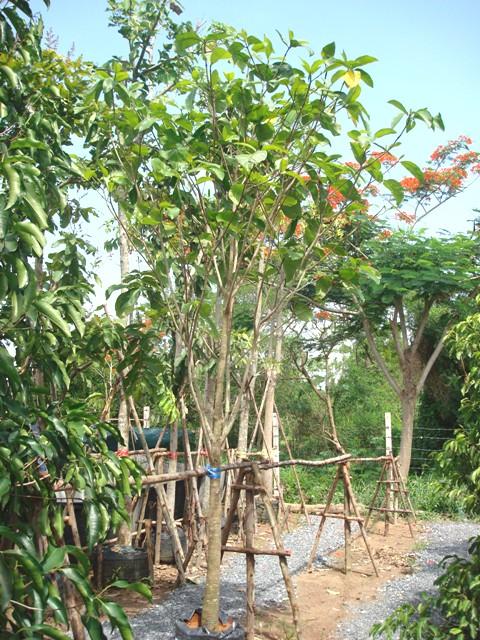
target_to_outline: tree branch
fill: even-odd
[[[388,368],[378,349],[374,340],[372,329],[367,317],[362,313],[362,321],[369,348],[374,359],[377,365],[396,394],[400,397],[401,393],[401,389],[399,385]]]
[[[419,346],[422,339],[425,328],[428,321],[430,309],[431,309],[433,302],[432,300],[426,299],[424,303],[424,308],[421,315],[416,335],[411,348],[412,354],[415,354]]]
[[[450,327],[448,325],[444,330],[442,335],[430,357],[424,369],[416,386],[416,391],[418,395],[420,393],[431,370],[433,366],[438,358],[444,346],[446,336],[448,331]]]

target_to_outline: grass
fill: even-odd
[[[420,518],[429,519],[440,516],[465,519],[466,515],[456,502],[447,498],[438,488],[438,479],[433,470],[428,470],[419,475],[411,475],[408,482],[408,488],[413,507]],[[317,469],[307,468],[298,468],[297,471],[307,504],[324,503],[336,471],[334,467]],[[353,465],[351,469],[352,485],[358,502],[364,505],[369,505],[372,499],[380,473],[380,466]],[[292,468],[282,469],[282,478],[285,493],[284,497],[287,502],[299,502],[299,494]],[[333,503],[343,503],[343,490],[340,484],[335,493]]]

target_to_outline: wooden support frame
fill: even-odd
[[[389,533],[390,521],[392,514],[395,520],[398,515],[405,515],[406,517],[411,537],[415,538],[412,523],[416,523],[417,519],[404,481],[401,475],[396,458],[392,454],[385,457],[375,491],[368,509],[367,515],[365,521],[365,527],[368,527],[373,512],[384,513],[384,534],[386,537]],[[382,499],[380,506],[377,506],[380,495]],[[385,489],[385,493],[382,497],[382,489]]]
[[[254,628],[255,622],[255,556],[260,555],[272,555],[277,556],[291,607],[295,631],[297,640],[301,640],[302,636],[298,603],[288,567],[287,559],[292,553],[285,549],[273,506],[271,496],[263,481],[260,467],[257,463],[251,462],[248,469],[241,465],[231,486],[231,493],[230,506],[222,533],[222,557],[225,552],[241,553],[245,554],[247,583],[246,588],[246,640],[254,640],[255,636]],[[254,543],[255,531],[255,494],[259,495],[265,506],[271,530],[275,548],[265,550],[256,548]],[[241,491],[245,491],[245,508],[243,512],[243,528],[245,536],[245,543],[243,547],[231,546],[227,544],[234,518],[238,511]]]
[[[351,542],[352,536],[351,525],[352,521],[357,522],[359,529],[376,576],[379,577],[378,571],[367,536],[364,520],[360,514],[351,483],[348,461],[338,465],[338,466],[327,496],[325,507],[323,511],[319,525],[307,564],[307,571],[311,572],[325,524],[327,518],[331,517],[344,520],[344,545],[345,549],[344,566],[345,575],[351,570]],[[343,484],[344,502],[344,514],[330,513],[329,509],[333,499],[337,485],[341,482]]]

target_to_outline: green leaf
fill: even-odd
[[[336,47],[335,42],[331,42],[323,47],[321,52],[323,57],[324,58],[329,59],[327,58],[331,58],[335,55],[335,51]]]
[[[47,554],[44,559],[42,563],[43,568],[46,573],[49,573],[55,569],[59,568],[63,565],[65,558],[65,549],[61,547],[50,547]]]
[[[134,637],[129,624],[128,619],[123,609],[117,604],[113,602],[104,601],[102,604],[102,608],[111,621],[117,626],[122,636],[122,640],[133,640]]]
[[[234,203],[235,206],[238,206],[243,195],[244,189],[244,185],[241,183],[233,183],[229,192],[229,196],[230,200]]]
[[[16,202],[19,196],[20,192],[20,178],[18,173],[9,164],[4,165],[4,169],[9,187],[9,194],[7,203],[5,209],[11,208]]]
[[[0,554],[0,611],[5,611],[9,604],[11,597],[11,584],[10,573],[3,561]]]
[[[388,103],[394,106],[406,115],[408,115],[408,111],[407,110],[402,103],[394,99],[390,100],[389,99]]]
[[[395,129],[391,128],[382,128],[375,133],[375,139],[388,135],[391,135],[396,133]]]
[[[29,628],[29,633],[34,632],[38,632],[39,635],[37,637],[47,636],[55,640],[71,640],[70,636],[68,636],[59,630],[52,627],[48,625],[43,624],[34,625]],[[35,635],[30,636],[35,638]]]
[[[386,179],[383,183],[387,189],[391,192],[395,200],[397,205],[401,204],[404,198],[404,192],[403,188],[399,182],[395,180],[391,179]]]
[[[433,119],[431,114],[428,109],[424,108],[416,111],[414,115],[415,115],[415,117],[421,120],[427,124],[427,125],[432,126],[432,123]]]
[[[424,175],[422,170],[414,163],[410,161],[402,161],[401,163],[414,177],[418,179],[420,183],[424,183]]]
[[[90,502],[88,503],[87,524],[87,544],[90,551],[98,541],[101,525],[101,519],[100,514],[95,504]]]
[[[20,377],[12,358],[6,349],[2,346],[0,346],[0,373],[1,373],[8,378],[17,385],[21,385]]]
[[[137,582],[131,583],[125,580],[117,580],[109,585],[109,588],[115,588],[126,589],[134,591],[138,593],[147,599],[151,602],[152,600],[152,596],[151,589],[146,584],[141,582]]]
[[[63,318],[58,310],[54,308],[51,304],[47,302],[43,299],[38,299],[33,302],[34,306],[54,324],[63,332],[66,337],[71,337],[71,333],[67,323]]]
[[[195,31],[191,31],[181,33],[176,36],[175,41],[176,46],[179,51],[184,51],[190,47],[193,46],[201,41],[201,39]]]
[[[48,223],[47,216],[42,206],[37,197],[34,193],[30,191],[26,194],[24,198],[28,204],[34,217],[34,221],[42,231],[48,227]]]
[[[85,325],[82,319],[80,314],[76,308],[73,304],[72,304],[67,307],[67,312],[69,316],[74,324],[80,336],[83,337],[85,332]]]
[[[0,65],[0,69],[2,72],[6,77],[11,87],[14,89],[18,87],[18,77],[16,73],[14,72],[12,68],[6,65]]]
[[[134,288],[135,289],[130,289],[120,294],[115,302],[115,306],[116,314],[120,317],[127,315],[127,313],[131,312],[135,304],[138,299],[140,293],[138,289]]]
[[[82,620],[89,634],[91,640],[106,640],[106,636],[103,631],[102,625],[97,619],[83,615]]]
[[[232,54],[227,50],[221,47],[216,47],[212,52],[210,56],[210,60],[211,64],[215,64],[217,61],[225,59],[230,59],[232,58]]]

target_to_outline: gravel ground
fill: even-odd
[[[172,640],[174,636],[174,620],[186,617],[197,607],[201,605],[203,585],[187,584],[171,593],[162,603],[140,613],[131,622],[135,640]],[[245,610],[245,585],[246,581],[244,556],[237,554],[234,554],[222,568],[221,607],[236,618],[242,617]],[[287,597],[277,557],[272,556],[256,556],[256,603],[260,606],[279,606]],[[319,518],[312,517],[310,525],[305,524],[284,537],[285,548],[292,550],[292,557],[287,560],[292,574],[304,571],[318,525]],[[324,556],[343,544],[343,527],[341,522],[331,520],[326,523],[320,544],[317,560],[318,565],[325,563]],[[120,637],[116,634],[111,634],[112,640]]]
[[[352,609],[351,618],[340,626],[337,638],[343,640],[368,640],[370,627],[376,622],[381,622],[400,604],[408,602],[416,602],[422,592],[431,590],[434,581],[442,571],[439,563],[445,555],[455,554],[467,557],[468,539],[480,533],[480,528],[479,524],[469,523],[439,522],[429,525],[424,535],[424,539],[427,545],[424,549],[416,552],[416,563],[414,573],[388,582],[380,589],[377,599],[372,603],[360,605]]]
[[[428,546],[416,554],[418,559],[417,570],[414,574],[389,582],[381,589],[379,599],[373,603],[353,609],[351,620],[339,627],[338,639],[367,640],[370,627],[376,622],[384,619],[388,613],[400,603],[416,597],[422,591],[430,589],[438,573],[438,563],[446,554],[466,552],[469,538],[480,532],[480,526],[470,523],[437,523],[431,525],[426,534]],[[131,622],[135,640],[172,640],[174,636],[174,621],[187,616],[201,604],[203,585],[188,584],[171,593],[163,602],[137,615]],[[287,598],[277,558],[270,556],[259,556],[256,565],[256,601],[259,606],[278,606]],[[221,592],[221,607],[236,618],[244,614],[245,598],[245,563],[243,555],[234,555],[224,567]],[[319,518],[312,518],[311,524],[301,526],[285,537],[285,547],[292,550],[292,556],[289,560],[289,567],[292,574],[304,571],[318,524]],[[343,527],[341,522],[329,520],[325,525],[316,561],[317,565],[324,564],[326,555],[343,544]],[[120,637],[114,633],[110,637],[114,640]]]

